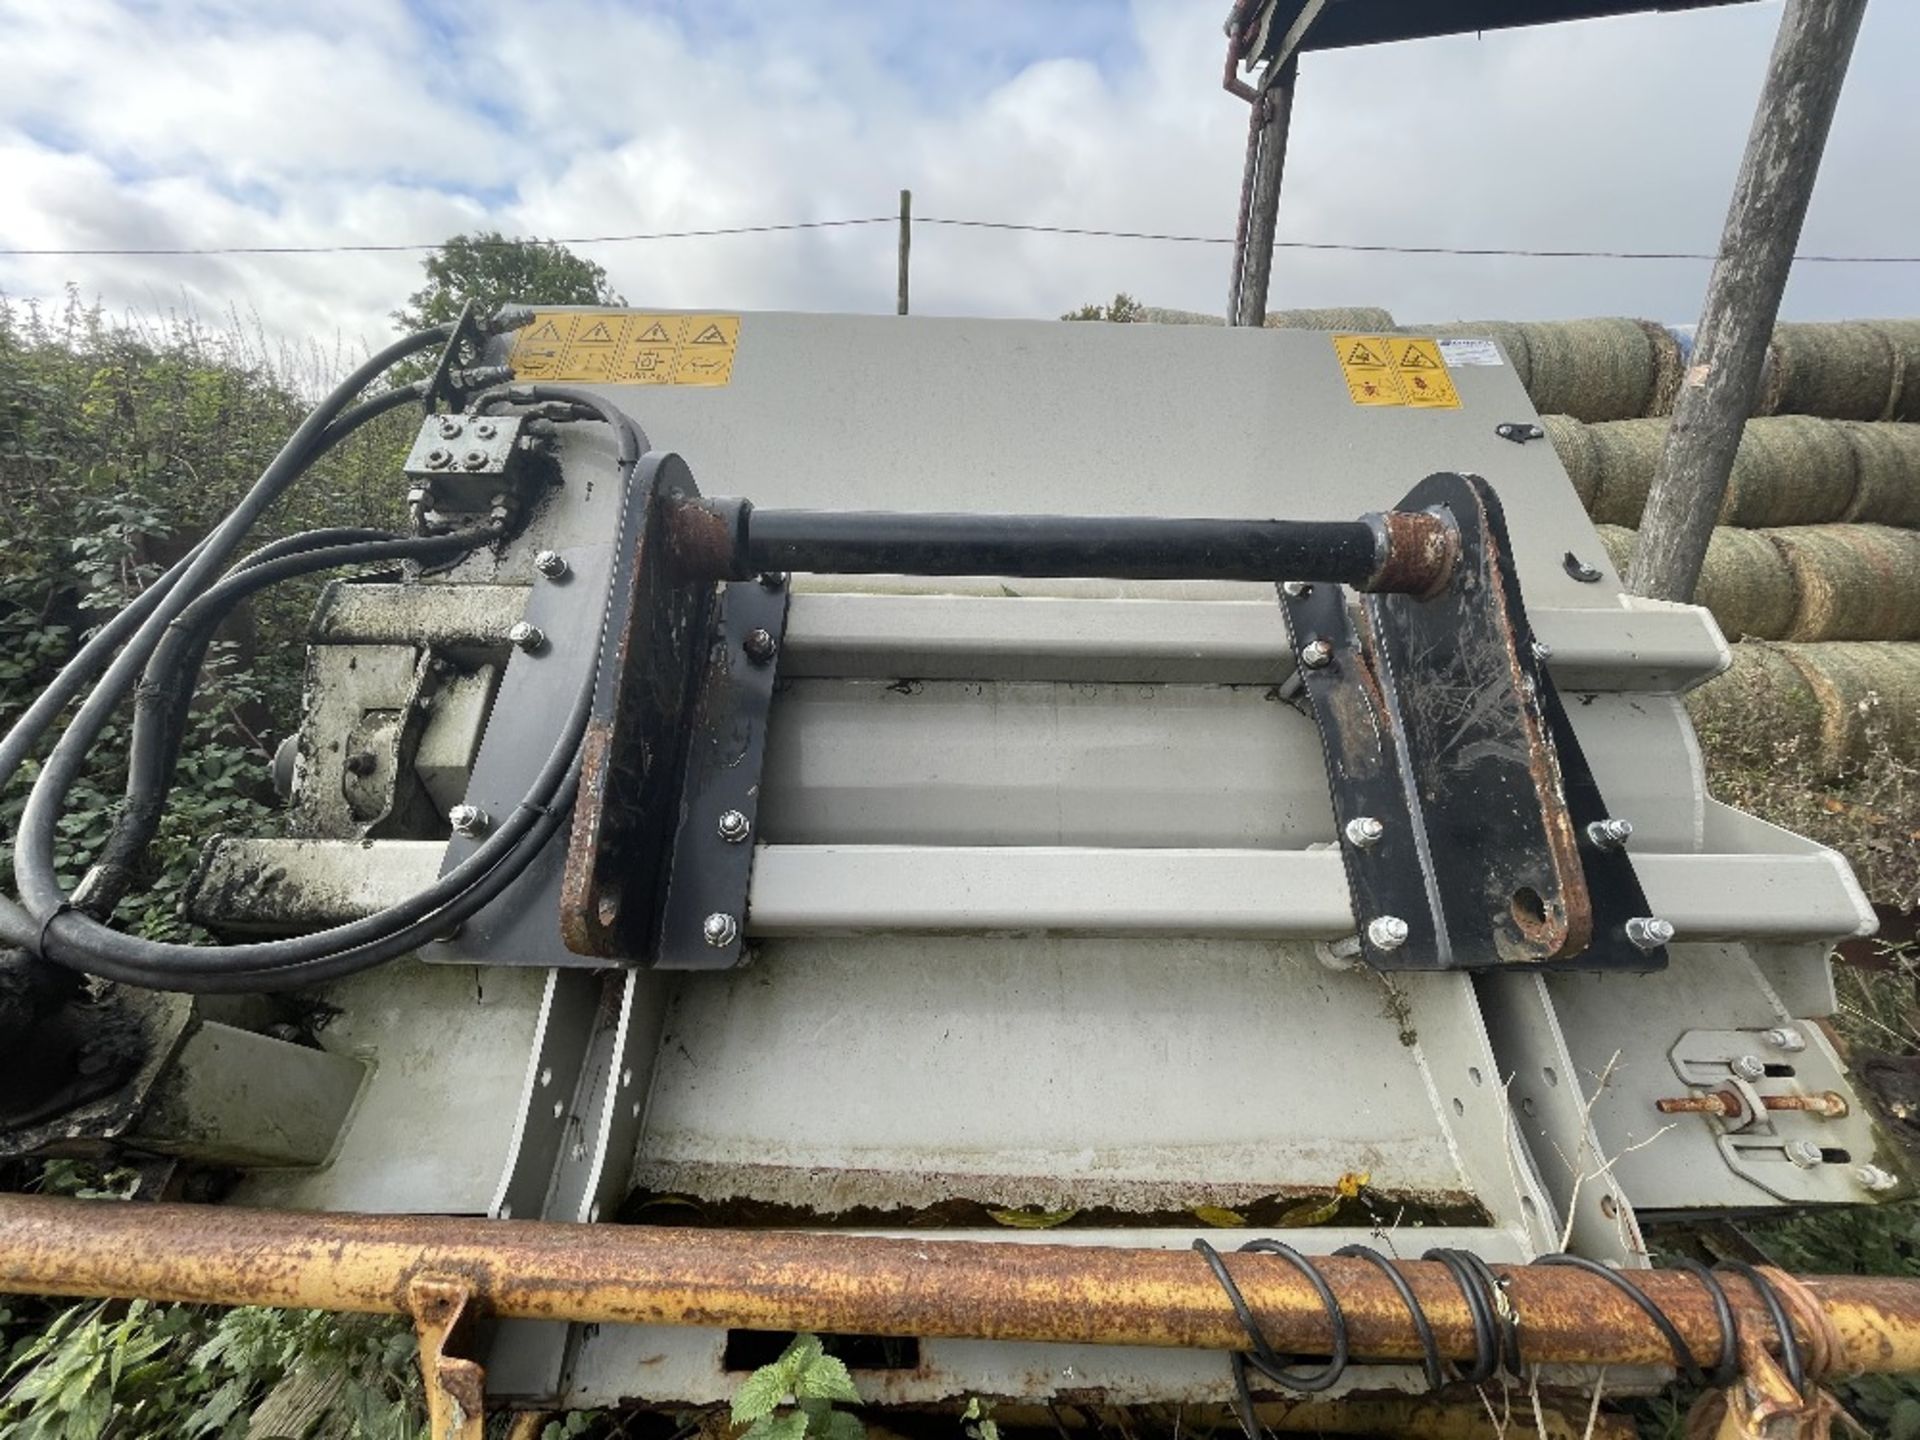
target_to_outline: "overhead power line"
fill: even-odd
[[[1503,258],[1713,262],[1720,257],[1711,252],[1453,246],[1296,240],[1276,240],[1275,249],[1340,253]],[[424,253],[444,249],[445,242],[233,245],[194,247],[0,248],[0,257],[199,257],[265,255],[317,255],[370,253]],[[578,246],[739,236],[898,223],[895,214],[847,218],[623,234],[552,237],[544,243]],[[1229,236],[1126,230],[917,215],[912,223],[984,230],[1167,243],[1231,246],[1235,241]],[[1896,265],[1920,264],[1920,255],[1847,255],[1815,253],[1796,255],[1796,263],[1823,264]],[[505,248],[524,243],[518,239],[466,242],[479,248]]]

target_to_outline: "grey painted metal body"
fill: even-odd
[[[1407,1256],[1443,1240],[1504,1259],[1571,1247],[1630,1266],[1645,1263],[1635,1213],[1866,1199],[1849,1165],[1767,1167],[1703,1116],[1658,1117],[1651,1102],[1684,1087],[1670,1056],[1697,1035],[1801,1028],[1832,1008],[1825,946],[1871,918],[1846,868],[1824,850],[1712,803],[1678,695],[1725,665],[1725,644],[1702,610],[1626,599],[1552,450],[1500,440],[1494,426],[1534,414],[1506,366],[1454,369],[1457,411],[1353,406],[1326,336],[1301,332],[748,314],[728,386],[612,388],[657,446],[683,455],[703,490],[780,506],[1346,519],[1390,504],[1435,469],[1483,473],[1501,494],[1528,608],[1599,784],[1634,829],[1631,851],[1651,901],[1680,930],[1670,971],[1650,976],[1376,975],[1335,953],[1353,925],[1315,729],[1287,699],[1288,641],[1271,593],[1229,584],[806,578],[793,599],[754,835],[746,969],[680,974],[556,969],[549,875],[530,875],[505,922],[471,925],[434,954],[331,986],[327,1050],[368,1063],[366,1086],[328,1164],[248,1175],[237,1198],[257,1204],[612,1218],[756,1217],[800,1224],[990,1223],[994,1209],[1099,1212],[1048,1237],[1185,1246],[1216,1207],[1266,1218],[1364,1173],[1363,1199],[1331,1225],[1286,1232],[1309,1251],[1361,1240]],[[473,635],[440,609],[424,648],[502,667],[467,800],[510,805],[516,771],[546,752],[590,632],[533,556],[557,550],[584,596],[609,543],[606,441],[589,426],[565,427],[566,483],[547,493],[525,535],[426,584],[473,591]],[[259,926],[409,892],[448,862],[445,837],[371,839],[344,824],[337,835],[229,840],[209,861],[238,920]],[[722,1332],[524,1330],[489,1363],[500,1392],[588,1404],[623,1395],[692,1402],[731,1393]],[[888,1400],[1104,1386],[1118,1399],[1222,1398],[1226,1370],[1181,1357],[937,1343],[919,1368],[862,1378]],[[333,605],[322,649],[402,644],[377,596]],[[1773,1114],[1780,1136],[1846,1135],[1848,1154],[1876,1149],[1866,1123]],[[249,916],[245,874],[286,868],[271,914]],[[522,612],[552,639],[532,655],[504,642]],[[1604,567],[1602,584],[1581,584],[1560,563],[1570,549]],[[356,723],[313,697],[309,725]],[[1412,1383],[1398,1372],[1355,1372],[1359,1386]],[[1822,1050],[1821,1087],[1848,1088]],[[1267,1229],[1216,1232],[1224,1247]]]

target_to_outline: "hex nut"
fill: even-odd
[[[762,587],[770,591],[777,591],[787,584],[788,576],[781,572],[765,572],[758,577],[759,583]]]
[[[1410,929],[1405,920],[1396,916],[1387,915],[1376,917],[1367,924],[1367,940],[1377,949],[1390,951],[1400,948],[1409,939]]]
[[[717,831],[720,838],[730,844],[739,844],[747,839],[751,831],[750,821],[744,813],[736,809],[728,809],[718,817]]]
[[[542,549],[534,555],[533,566],[537,573],[543,577],[552,580],[560,579],[569,573],[569,565],[564,556],[554,550]]]
[[[1385,825],[1378,819],[1371,816],[1358,816],[1348,821],[1344,828],[1345,838],[1356,848],[1367,849],[1377,844],[1385,836]]]
[[[1766,1072],[1764,1062],[1756,1056],[1742,1055],[1736,1057],[1728,1063],[1732,1073],[1741,1079],[1752,1082],[1764,1079]]]
[[[1332,655],[1332,647],[1329,642],[1322,638],[1314,638],[1301,647],[1299,657],[1301,665],[1314,669],[1323,668],[1329,663]]]
[[[1537,661],[1544,662],[1552,658],[1553,650],[1547,643],[1536,639],[1531,642],[1531,653]]]
[[[1313,587],[1309,582],[1297,581],[1283,581],[1280,588],[1283,595],[1288,598],[1303,598],[1311,593]]]
[[[1635,917],[1627,920],[1625,928],[1627,938],[1635,947],[1645,952],[1650,952],[1672,941],[1676,933],[1671,923],[1657,917]]]
[[[453,806],[447,814],[454,835],[471,838],[484,834],[489,827],[489,818],[483,810],[471,804],[464,803]]]
[[[1824,1162],[1820,1145],[1802,1138],[1788,1142],[1784,1147],[1787,1157],[1797,1166],[1808,1169],[1816,1167]]]
[[[1798,1030],[1788,1027],[1777,1027],[1767,1031],[1764,1037],[1767,1043],[1774,1048],[1791,1053],[1797,1053],[1805,1050],[1807,1043],[1804,1037]]]
[[[537,653],[545,648],[547,640],[544,632],[537,627],[525,621],[515,622],[508,632],[508,639],[513,646],[526,653]]]
[[[1611,851],[1624,849],[1633,834],[1633,827],[1630,821],[1622,818],[1608,818],[1591,822],[1587,828],[1589,839],[1598,848]]]
[[[1853,1171],[1853,1177],[1857,1183],[1867,1190],[1875,1192],[1885,1192],[1897,1188],[1900,1183],[1898,1177],[1878,1165],[1867,1163],[1856,1166]]]
[[[734,917],[722,912],[716,912],[708,915],[703,923],[703,938],[708,945],[714,948],[725,948],[733,944],[738,937],[738,924]]]

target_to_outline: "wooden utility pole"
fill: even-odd
[[[1653,480],[1630,569],[1629,586],[1636,594],[1691,602],[1746,418],[1750,415],[1779,307],[1866,0],[1787,0],[1726,220],[1692,354]]]
[[[897,314],[904,315],[909,314],[909,266],[911,231],[911,191],[903,188],[899,193],[899,218],[897,280]]]
[[[1258,327],[1264,323],[1277,222],[1277,216],[1298,62],[1289,59],[1274,80],[1252,103],[1245,205],[1227,314],[1229,324]]]

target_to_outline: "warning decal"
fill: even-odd
[[[1353,403],[1360,405],[1430,408],[1459,408],[1461,402],[1441,360],[1437,342],[1428,338],[1339,334],[1330,337]]]
[[[582,381],[590,383],[719,386],[729,383],[741,323],[738,316],[584,311],[540,313],[518,336],[509,360],[519,381]]]

